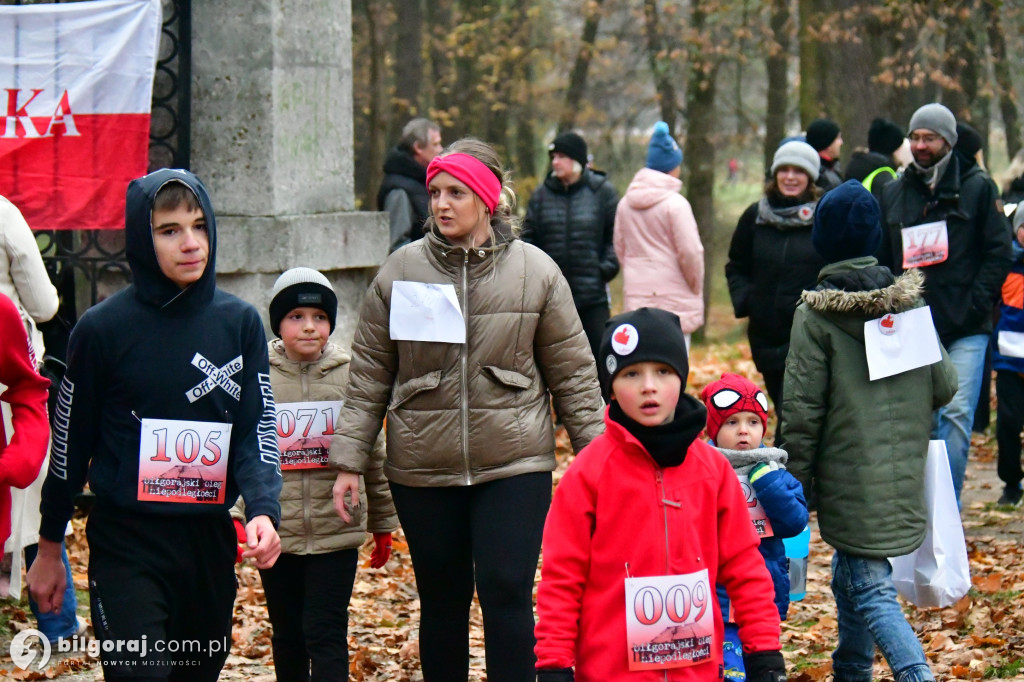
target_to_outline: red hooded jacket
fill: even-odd
[[[744,497],[731,465],[719,452],[704,442],[693,441],[681,466],[659,468],[638,440],[605,412],[606,431],[580,452],[557,487],[544,530],[542,576],[537,595],[537,669],[574,668],[577,682],[617,680],[653,681],[712,680],[721,677],[723,624],[717,601],[712,598],[715,622],[710,661],[667,671],[629,671],[626,638],[625,601],[626,563],[631,576],[681,575],[708,569],[710,584],[724,584],[732,601],[745,652],[779,651],[780,619],[773,601],[774,586],[758,550],[759,542],[748,514]]]
[[[14,433],[6,435],[2,419],[0,419],[0,545],[5,542],[11,531],[11,487],[25,488],[36,480],[48,447],[50,434],[47,413],[47,401],[49,381],[38,374],[24,324],[15,305],[7,296],[0,294],[0,382],[7,387],[0,396],[0,400],[10,404]]]

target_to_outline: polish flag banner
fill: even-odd
[[[87,229],[116,229],[124,227],[125,193],[129,181],[147,172],[152,87],[162,24],[161,0],[97,0],[59,4],[0,6],[0,192],[19,208],[33,230]]]

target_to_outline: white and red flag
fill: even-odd
[[[98,0],[83,2],[0,7],[0,192],[18,206],[32,229],[102,229],[123,228],[125,193],[128,181],[147,172],[152,87],[162,20],[161,0]]]

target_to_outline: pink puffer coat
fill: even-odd
[[[703,288],[704,270],[704,251],[690,204],[679,192],[682,186],[680,180],[662,172],[644,168],[637,172],[617,208],[614,233],[614,245],[624,278],[624,312],[646,306],[657,307],[676,313],[680,317],[683,333],[691,333],[701,326],[704,320]]]

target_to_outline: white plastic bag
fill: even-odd
[[[925,499],[928,512],[927,531],[922,545],[912,553],[889,559],[892,566],[892,578],[898,593],[910,602],[922,607],[946,607],[956,602],[966,594],[972,585],[963,530],[952,482],[945,442],[941,440],[931,440],[929,446],[925,475]]]

